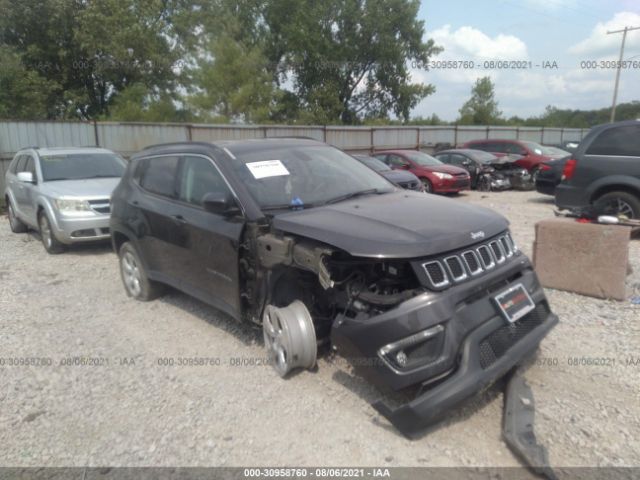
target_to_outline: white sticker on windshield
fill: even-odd
[[[269,160],[267,161],[263,161],[247,163],[246,166],[248,167],[255,179],[260,179],[268,177],[289,175],[289,172],[280,160]]]

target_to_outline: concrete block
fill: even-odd
[[[579,223],[575,219],[555,218],[536,223],[535,231],[536,237],[533,248],[533,262],[541,284],[545,287],[568,291],[599,298],[625,300],[626,296],[626,288],[625,283],[628,267],[629,245],[631,228],[626,226]]]

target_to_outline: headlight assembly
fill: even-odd
[[[451,174],[438,172],[433,172],[435,176],[436,176],[441,179],[452,179],[453,177]]]
[[[91,211],[90,207],[87,201],[70,198],[60,197],[62,198],[55,199],[54,202],[57,208],[61,213],[66,214],[71,214],[78,213],[87,212]]]

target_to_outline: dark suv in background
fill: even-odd
[[[601,125],[592,128],[587,136],[581,141],[575,154],[565,162],[562,174],[562,181],[555,189],[555,202],[560,208],[575,209],[584,209],[594,205],[598,213],[611,214],[623,214],[630,218],[640,219],[640,121],[634,120]]]
[[[442,197],[399,188],[341,150],[312,140],[278,138],[234,142],[173,144],[149,148],[132,157],[124,177],[113,194],[111,227],[126,292],[138,300],[149,300],[161,293],[163,284],[171,285],[217,307],[234,318],[261,326],[266,350],[276,372],[283,377],[294,369],[315,367],[318,345],[328,345],[339,354],[354,361],[355,370],[384,389],[418,391],[416,398],[394,409],[379,401],[373,406],[407,435],[441,419],[445,410],[493,382],[530,356],[557,321],[528,259],[514,244],[505,218],[488,209]]]

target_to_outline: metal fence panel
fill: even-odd
[[[434,146],[437,144],[449,144],[454,145],[456,142],[456,131],[455,127],[443,126],[430,126],[426,127],[420,127],[420,146]]]
[[[325,135],[323,127],[311,126],[270,126],[265,129],[266,135],[268,137],[308,137],[320,141],[324,141],[324,137]]]
[[[264,138],[266,129],[262,127],[252,126],[241,126],[235,125],[223,126],[201,125],[193,125],[191,128],[191,139],[195,141],[213,142],[223,140],[244,140],[258,138]]]
[[[542,143],[542,135],[543,129],[540,127],[519,127],[519,135],[518,140],[530,141],[540,143]]]
[[[390,127],[373,127],[373,143],[374,149],[379,150],[394,148],[418,148],[418,142],[419,128],[412,128],[408,127],[404,128]]]
[[[186,127],[181,125],[143,124],[99,123],[97,126],[99,146],[116,151],[126,156],[128,156],[150,145],[188,140]]]
[[[566,128],[568,129],[563,129],[562,134],[562,141],[581,141],[588,132],[588,129],[572,129]]]
[[[20,149],[31,146],[49,147],[68,146],[95,146],[94,127],[92,123],[47,121],[35,122],[28,122],[0,122],[0,155],[5,156],[11,156]]]
[[[496,127],[492,126],[488,128],[487,138],[494,139],[505,139],[514,140],[518,139],[519,132],[517,127]]]
[[[459,126],[457,129],[457,145],[461,145],[468,141],[480,139],[486,139],[488,131],[487,127],[481,126]]]
[[[542,143],[545,145],[559,145],[562,141],[562,128],[544,128],[542,134]]]
[[[346,150],[366,150],[372,148],[372,132],[370,127],[327,127],[327,143]]]

